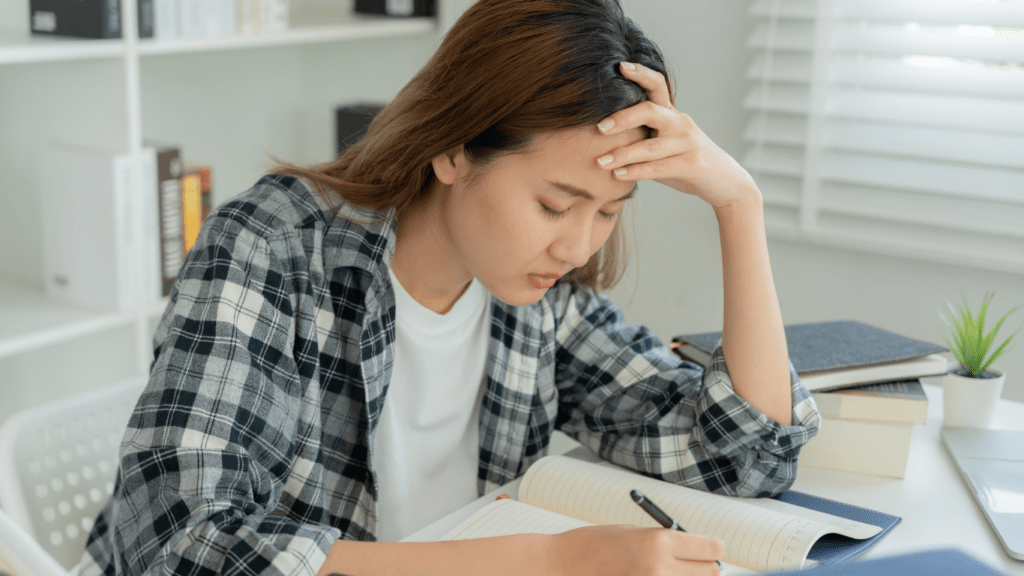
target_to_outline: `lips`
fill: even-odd
[[[530,274],[528,277],[528,281],[530,285],[537,289],[547,289],[552,287],[561,275],[553,274],[546,275]]]

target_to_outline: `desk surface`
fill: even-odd
[[[939,433],[942,422],[942,388],[933,384],[924,384],[929,400],[927,424],[915,426],[905,479],[895,479],[876,476],[811,468],[801,468],[792,489],[901,516],[903,520],[862,557],[869,558],[943,547],[957,547],[997,569],[1009,574],[1024,574],[1024,562],[1013,559],[1006,554],[942,444]],[[436,541],[460,522],[502,493],[517,497],[518,479],[462,508],[408,537],[406,541]],[[1001,400],[994,428],[1024,430],[1024,403]]]

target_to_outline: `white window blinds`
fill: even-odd
[[[770,234],[889,254],[1024,273],[1024,0],[753,0],[750,12],[755,24],[748,43],[753,53],[745,107],[754,112],[744,134],[747,146],[742,162],[756,180],[765,198],[766,225]]]

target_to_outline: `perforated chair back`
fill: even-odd
[[[131,413],[148,379],[142,376],[107,387],[20,412],[9,419],[0,430],[0,505],[13,522],[17,524],[63,567],[69,569],[79,561],[85,549],[85,542],[97,514],[112,493],[118,458],[118,448]]]
[[[69,572],[61,566],[28,534],[0,509],[0,573],[9,573],[21,576],[70,576]]]

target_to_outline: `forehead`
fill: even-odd
[[[593,162],[596,158],[621,147],[630,145],[646,138],[646,133],[640,128],[631,129],[620,133],[609,135],[602,134],[595,126],[585,126],[542,133],[535,136],[533,142],[524,155],[536,159],[543,158],[565,160],[572,158],[586,158],[586,162]]]

